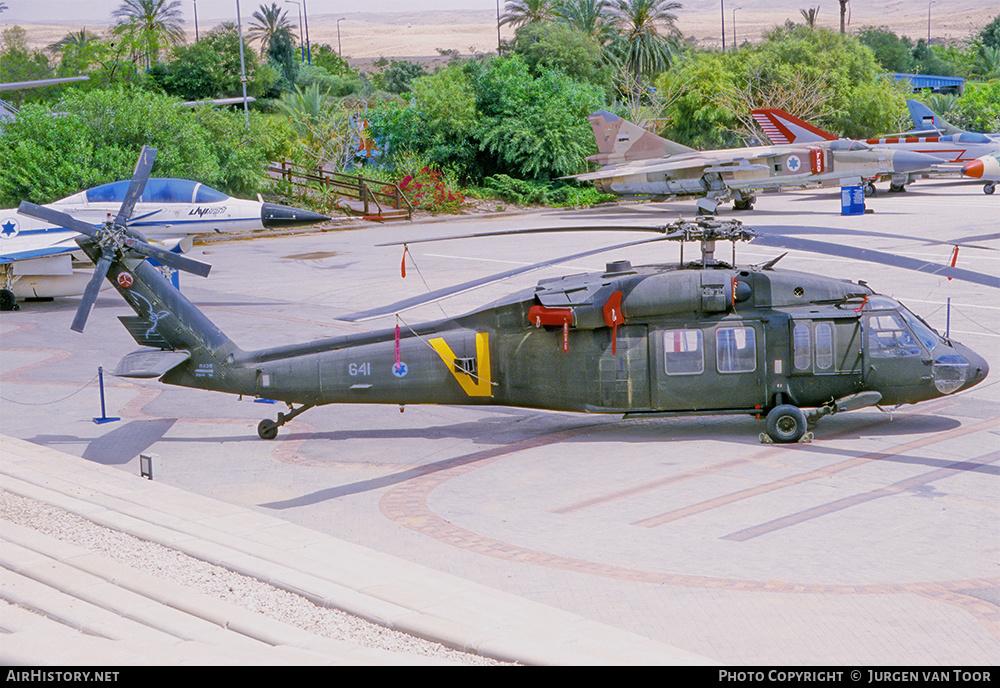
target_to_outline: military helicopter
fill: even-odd
[[[767,420],[762,441],[788,443],[811,439],[810,426],[824,416],[873,405],[914,403],[968,389],[986,378],[989,367],[981,355],[939,334],[896,300],[880,295],[863,283],[776,269],[780,257],[756,267],[738,267],[714,257],[717,241],[748,242],[845,254],[846,249],[822,242],[761,234],[736,221],[682,220],[656,228],[618,227],[600,230],[654,231],[656,236],[548,261],[343,318],[357,320],[401,312],[415,305],[544,266],[617,248],[664,240],[699,243],[701,259],[672,265],[632,266],[627,260],[609,263],[604,272],[547,279],[463,316],[252,351],[242,350],[144,259],[150,255],[178,269],[206,276],[210,266],[150,247],[127,223],[130,205],[141,191],[156,151],[144,151],[118,217],[97,229],[56,210],[22,202],[20,212],[82,232],[78,242],[137,315],[119,318],[142,349],[125,356],[114,373],[122,377],[158,378],[164,383],[284,401],[290,411],[258,423],[259,437],[274,440],[280,426],[315,406],[339,403],[495,405],[644,417],[719,414],[750,414]],[[853,256],[1000,288],[1000,277],[865,250]],[[96,287],[83,297],[73,325],[81,332],[96,297]],[[512,230],[511,234],[549,230]]]

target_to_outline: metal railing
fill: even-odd
[[[411,204],[396,184],[364,178],[360,175],[353,175],[330,170],[325,167],[313,168],[293,164],[290,160],[269,163],[268,173],[273,179],[285,181],[295,186],[314,189],[314,184],[327,191],[331,190],[345,198],[357,200],[362,204],[364,216],[373,218],[400,214],[386,212],[387,207],[397,211],[404,211],[407,219],[412,219],[413,208]],[[377,212],[372,212],[373,205]]]

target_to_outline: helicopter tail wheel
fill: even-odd
[[[262,419],[258,425],[257,430],[260,439],[271,440],[275,439],[278,433],[278,425],[269,419]]]
[[[277,420],[264,419],[259,422],[257,429],[260,439],[271,440],[275,439],[278,433],[278,428],[305,411],[313,407],[315,405],[304,405],[294,409],[289,403],[289,413],[285,413],[279,412]]]
[[[984,190],[983,188],[985,194],[989,195],[993,194],[995,190],[996,184],[995,182],[989,182],[984,185]]]
[[[776,407],[769,412],[766,419],[767,436],[777,443],[792,443],[800,441],[807,432],[807,422],[803,411],[796,406],[784,404]]]

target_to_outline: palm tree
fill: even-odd
[[[799,9],[808,27],[815,27],[818,16],[819,7],[804,9]]]
[[[72,32],[68,34],[58,41],[48,46],[48,50],[59,51],[63,49],[79,50],[99,40],[99,37],[89,32],[85,28],[78,31]]]
[[[0,12],[2,12],[8,9],[6,3],[0,2]]]
[[[620,34],[614,51],[630,79],[666,70],[669,66],[676,40],[681,35],[675,24],[677,17],[671,12],[682,7],[680,3],[664,0],[613,0],[612,6]],[[663,25],[668,35],[660,34],[657,24]]]
[[[295,35],[294,28],[287,16],[287,11],[280,8],[276,3],[272,3],[270,7],[261,4],[258,10],[253,13],[253,22],[247,32],[248,42],[260,41],[260,53],[262,57],[269,48],[272,38],[284,32],[291,40]]]
[[[570,25],[596,40],[603,45],[611,39],[614,33],[613,19],[609,0],[566,0],[556,6],[556,12],[561,19]]]
[[[111,14],[119,20],[119,25],[129,30],[143,49],[148,70],[151,60],[155,60],[162,48],[180,44],[185,41],[185,33],[181,26],[184,22],[180,8],[181,4],[180,0],[123,0],[122,4]]]
[[[845,18],[847,14],[847,6],[850,0],[839,0],[840,8],[840,32],[845,35],[846,31]]]
[[[552,0],[509,0],[505,5],[505,12],[500,19],[500,25],[508,25],[516,29],[527,24],[540,21],[550,20],[556,17],[556,3]]]

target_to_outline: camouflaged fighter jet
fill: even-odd
[[[697,202],[699,214],[714,214],[721,201],[732,198],[736,210],[751,210],[755,200],[754,191],[768,189],[861,185],[865,181],[927,167],[937,160],[918,153],[874,148],[858,141],[843,139],[799,145],[794,144],[700,151],[655,135],[607,111],[599,111],[589,117],[600,152],[586,159],[601,165],[600,169],[573,178],[593,182],[599,190],[623,197],[649,197],[660,200],[687,195],[703,196]]]
[[[314,406],[338,403],[492,405],[650,417],[747,413],[766,420],[762,441],[793,442],[810,439],[807,425],[825,416],[872,405],[914,403],[968,389],[986,378],[989,366],[979,354],[939,334],[899,302],[877,294],[866,284],[775,268],[780,256],[761,266],[740,268],[714,258],[715,242],[725,240],[824,252],[898,266],[1000,288],[1000,278],[888,254],[749,230],[738,221],[680,221],[660,227],[594,227],[599,231],[653,232],[656,236],[563,257],[340,319],[349,321],[398,313],[413,306],[539,268],[605,251],[663,240],[700,242],[700,261],[634,267],[627,261],[611,262],[603,272],[547,279],[463,316],[401,328],[391,328],[259,350],[244,350],[228,337],[144,259],[148,256],[170,259],[174,267],[207,276],[209,266],[150,247],[122,220],[98,230],[57,210],[22,203],[21,212],[81,231],[80,245],[98,265],[94,279],[107,278],[136,314],[119,318],[142,349],[125,356],[114,374],[127,377],[158,378],[164,383],[284,401],[290,412],[260,421],[257,430],[261,439],[274,440],[281,426]],[[88,289],[73,322],[81,332],[97,293]],[[474,236],[514,235],[553,230],[539,229],[489,233]],[[143,185],[142,170],[137,167],[134,188]]]

